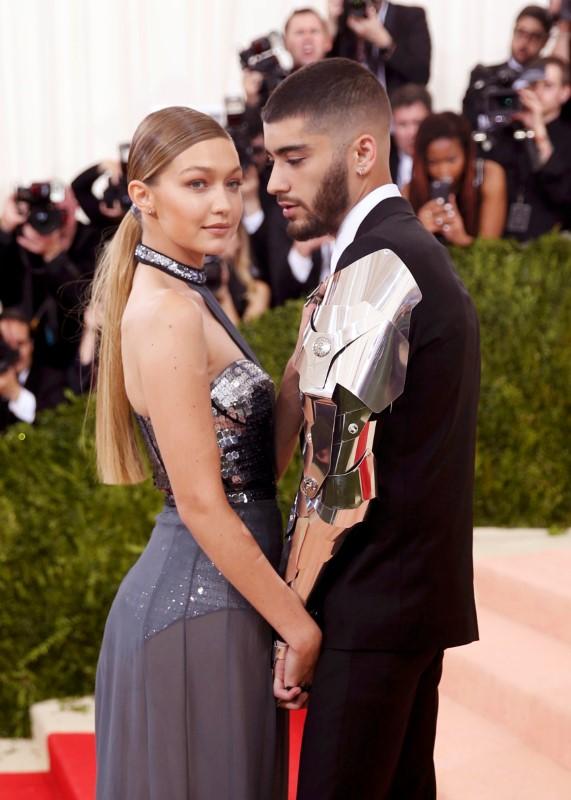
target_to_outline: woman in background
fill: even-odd
[[[102,314],[97,391],[97,451],[100,476],[107,483],[136,483],[146,476],[145,462],[139,449],[135,418],[143,436],[156,483],[166,497],[148,545],[121,584],[108,616],[98,665],[96,685],[97,800],[265,800],[280,796],[280,773],[276,766],[276,707],[272,692],[271,660],[272,626],[294,651],[294,662],[286,681],[293,688],[276,695],[284,704],[299,696],[303,683],[310,681],[322,634],[298,598],[275,572],[281,548],[280,516],[275,498],[273,384],[205,285],[204,253],[221,255],[236,231],[241,215],[241,169],[232,140],[213,119],[190,109],[174,107],[148,115],[136,131],[129,156],[128,184],[134,210],[125,216],[99,267],[92,301]]]
[[[501,238],[504,229],[507,211],[507,193],[504,169],[494,161],[477,158],[476,151],[469,124],[465,118],[452,112],[443,112],[429,115],[421,124],[417,134],[411,182],[403,188],[403,195],[409,199],[413,208],[426,229],[448,243],[459,246],[468,246],[477,238]]]

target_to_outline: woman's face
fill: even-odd
[[[451,180],[455,185],[459,182],[465,167],[465,155],[461,144],[459,140],[454,138],[439,138],[432,141],[428,146],[426,152],[426,162],[428,175],[431,180]]]
[[[233,237],[241,218],[242,208],[241,186],[242,172],[236,150],[231,141],[221,137],[204,141],[192,146],[178,155],[149,187],[154,212],[151,218],[144,218],[149,225],[149,232],[160,233],[161,239],[169,243],[169,251],[184,251],[193,263],[198,263],[204,254],[219,255],[225,251]]]

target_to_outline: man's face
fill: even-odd
[[[273,163],[268,189],[269,194],[274,194],[288,222],[287,232],[292,238],[302,241],[328,234],[335,234],[350,205],[347,164],[345,149],[325,133],[310,133],[305,128],[304,117],[294,117],[264,125],[266,150]]]
[[[556,64],[547,64],[545,68],[545,79],[537,82],[531,87],[538,97],[542,106],[544,119],[551,121],[559,116],[562,107],[570,96],[570,87],[563,84],[563,78],[561,70]]]
[[[392,125],[394,138],[399,151],[404,153],[412,157],[414,153],[414,145],[418,129],[423,120],[428,116],[429,112],[427,108],[422,102],[418,101],[408,106],[403,106],[398,108],[393,111],[393,120]]]
[[[511,55],[520,65],[525,65],[538,57],[540,52],[547,40],[547,35],[543,27],[539,21],[532,17],[524,16],[517,21],[514,28],[512,39],[512,46]]]
[[[294,67],[300,67],[315,63],[323,59],[331,48],[332,42],[320,19],[314,13],[301,13],[295,15],[291,20],[285,34],[285,46],[292,56]]]
[[[18,373],[31,367],[33,350],[33,342],[31,338],[29,327],[26,323],[15,320],[5,319],[0,321],[0,334],[5,341],[10,347],[19,352],[19,359],[15,366]]]

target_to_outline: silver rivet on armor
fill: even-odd
[[[331,343],[329,339],[324,336],[319,336],[314,342],[312,348],[314,354],[318,357],[323,357],[329,354],[331,350]]]
[[[359,429],[358,425],[356,423],[352,423],[348,425],[348,432],[353,435],[357,434]]]
[[[301,483],[301,490],[306,497],[310,498],[314,498],[317,493],[318,489],[318,485],[316,480],[310,477],[304,477]]]

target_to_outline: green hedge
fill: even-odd
[[[85,427],[85,401],[76,398],[63,407],[42,415],[36,427],[14,426],[0,441],[0,736],[24,736],[28,731],[28,706],[45,697],[77,695],[92,692],[95,666],[105,617],[120,579],[145,545],[161,500],[149,483],[135,487],[103,487],[95,481],[90,423]],[[479,243],[467,250],[453,252],[458,269],[476,301],[481,319],[483,364],[476,493],[476,524],[567,527],[571,522],[571,366],[571,242],[552,235],[524,248],[508,242]],[[246,333],[271,375],[277,380],[295,341],[300,304],[293,303],[275,310],[247,328]],[[294,491],[300,463],[291,468],[281,486],[282,509],[286,510]]]

